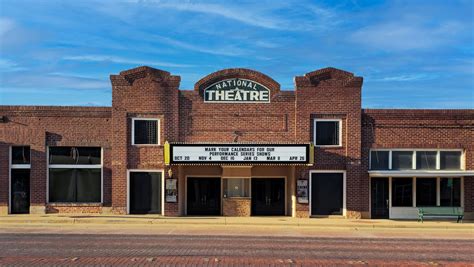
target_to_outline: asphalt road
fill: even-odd
[[[198,266],[269,266],[301,266],[358,264],[391,265],[395,266],[404,265],[458,265],[474,266],[474,239],[407,238],[361,237],[299,236],[273,236],[229,235],[153,234],[147,235],[121,234],[33,233],[6,233],[2,231],[0,235],[0,265],[35,265],[116,265],[127,266],[131,265]]]

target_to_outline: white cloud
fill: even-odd
[[[0,88],[18,88],[29,89],[34,88],[34,90],[47,89],[110,89],[110,82],[104,79],[90,78],[92,77],[87,78],[78,76],[68,75],[33,73],[22,73],[18,75],[8,75],[0,76],[1,83],[0,84]]]
[[[0,38],[4,36],[4,35],[12,30],[15,26],[15,24],[13,20],[6,18],[0,18]]]
[[[170,38],[154,35],[149,37],[153,40],[157,40],[158,42],[165,43],[169,45],[193,51],[210,54],[216,55],[233,56],[240,56],[244,55],[249,52],[245,50],[234,46],[225,46],[217,48],[204,47]]]
[[[463,29],[463,25],[459,22],[451,21],[435,26],[430,26],[424,25],[416,21],[406,20],[405,21],[393,22],[389,22],[372,26],[365,27],[354,32],[351,37],[353,41],[372,47],[382,49],[406,50],[419,49],[423,49],[436,47],[451,43],[453,38],[456,38],[458,33]]]
[[[204,3],[199,3],[187,1],[185,2],[150,0],[139,0],[135,1],[128,1],[143,4],[149,4],[159,8],[198,13],[207,14],[233,20],[241,22],[248,25],[271,29],[279,29],[288,28],[286,21],[265,15],[256,11],[257,9],[254,5],[253,9],[234,6],[230,4],[220,5],[222,4]]]
[[[145,65],[155,66],[170,67],[192,67],[195,65],[183,64],[178,64],[160,61],[134,59],[132,59],[117,56],[101,55],[79,55],[77,56],[65,56],[61,58],[64,60],[76,61],[95,62],[109,62],[126,64]]]
[[[20,66],[16,63],[12,61],[4,59],[0,59],[0,72],[5,72],[16,71],[25,70],[26,68]]]
[[[395,81],[395,82],[399,81],[401,82],[410,81],[429,80],[437,78],[439,76],[432,74],[425,74],[422,73],[418,74],[402,74],[393,76],[389,76],[380,78],[375,78],[371,79],[369,76],[367,80],[374,81],[382,81],[391,82]]]

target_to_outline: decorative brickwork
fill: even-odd
[[[170,178],[167,171],[172,170],[173,178],[178,178],[178,203],[164,203],[164,216],[179,216],[184,214],[185,190],[184,174],[179,173],[183,168],[164,166],[163,142],[248,143],[313,143],[313,120],[317,118],[328,119],[340,119],[342,123],[342,147],[316,147],[314,152],[315,164],[311,166],[299,166],[282,169],[281,177],[286,177],[290,184],[286,187],[288,213],[298,217],[310,217],[309,204],[291,203],[298,179],[309,179],[309,170],[341,170],[346,172],[346,215],[350,218],[370,217],[368,162],[370,148],[462,148],[465,152],[465,170],[474,170],[474,110],[399,110],[361,109],[361,90],[363,79],[345,71],[332,68],[317,70],[295,78],[295,91],[281,91],[278,83],[262,73],[246,69],[226,69],[208,75],[197,82],[192,90],[179,90],[180,77],[172,75],[168,72],[147,67],[139,67],[110,76],[112,87],[112,107],[56,107],[0,106],[0,116],[5,116],[8,120],[0,125],[0,214],[8,213],[9,188],[9,150],[11,145],[29,145],[31,149],[31,212],[88,213],[106,213],[125,214],[127,210],[127,169],[162,170],[166,179]],[[103,204],[90,204],[47,205],[47,146],[99,146],[103,148]],[[270,103],[205,103],[200,90],[223,78],[251,79],[270,89]],[[132,118],[156,118],[160,120],[160,145],[131,145]],[[223,199],[223,214],[230,216],[250,216],[250,199]],[[464,177],[464,203],[466,214],[474,215],[474,177]],[[206,176],[205,170],[198,175]]]

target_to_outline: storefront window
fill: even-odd
[[[226,179],[223,179],[224,191],[224,197],[249,197],[249,189],[250,179],[246,178],[230,178]]]
[[[101,169],[64,169],[54,168],[49,170],[49,202],[101,202]]]
[[[419,170],[432,170],[436,169],[436,167],[437,151],[416,151],[416,169]]]
[[[417,178],[416,181],[416,207],[431,206],[436,206],[437,185],[437,181],[436,178]]]
[[[402,170],[413,169],[412,160],[413,162],[413,151],[393,151],[392,154],[392,169],[395,170]]]
[[[413,203],[413,185],[412,178],[393,178],[392,181],[392,206],[395,207],[412,207]]]
[[[440,169],[443,170],[457,170],[461,169],[461,152],[459,151],[441,151],[440,154]]]
[[[441,178],[440,181],[440,205],[443,206],[450,206],[457,207],[461,206],[461,179],[459,178]]]
[[[388,170],[389,168],[389,151],[371,151],[371,169],[374,170]]]
[[[28,146],[13,146],[12,149],[12,159],[11,157],[12,162],[10,163],[15,164],[30,164],[30,147]]]
[[[102,160],[101,156],[102,152],[100,147],[49,147],[49,197],[49,202],[94,203],[101,202],[102,182]]]
[[[132,145],[147,144],[159,144],[159,119],[142,119],[134,118],[132,121]]]

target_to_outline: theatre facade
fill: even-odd
[[[361,109],[362,78],[345,71],[333,68],[320,69],[294,78],[295,89],[283,91],[275,80],[257,71],[238,68],[214,72],[196,82],[193,90],[179,90],[180,78],[164,71],[147,67],[139,67],[110,76],[112,87],[112,107],[32,106],[0,106],[0,214],[89,213],[116,214],[157,214],[165,216],[270,216],[417,219],[417,207],[432,206],[462,207],[466,218],[474,218],[474,110]]]

